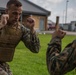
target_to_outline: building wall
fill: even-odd
[[[68,30],[68,25],[66,24],[64,24],[63,27],[64,30]]]
[[[76,21],[72,22],[71,23],[72,31],[74,31],[75,27]]]

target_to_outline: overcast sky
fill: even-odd
[[[49,19],[55,22],[56,18],[56,16],[60,16],[60,23],[65,23],[66,7],[66,0],[28,0],[42,7],[42,8],[46,8],[44,9],[51,11],[51,17],[50,15]],[[76,0],[68,0],[67,5],[67,22],[74,21],[76,20]]]

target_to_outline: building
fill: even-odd
[[[42,30],[40,31],[47,30],[47,21],[49,14],[50,16],[50,11],[47,10],[31,2],[27,0],[19,0],[23,5],[23,12],[21,17],[21,21],[25,26],[26,24],[26,18],[31,15],[33,16],[31,17],[34,17],[36,21],[35,29],[38,30]],[[6,3],[10,0],[0,0],[0,14],[1,16],[4,12],[5,14]]]
[[[71,26],[71,31],[76,31],[76,21],[71,21],[70,28]]]
[[[71,31],[76,31],[76,21],[72,21],[69,23],[60,24],[60,26],[62,26],[64,30]]]
[[[70,31],[69,24],[70,26],[70,23],[67,23],[63,24],[63,29],[69,31]]]

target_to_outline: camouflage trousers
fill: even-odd
[[[13,75],[12,72],[11,72],[8,64],[4,62],[0,62],[0,75]]]

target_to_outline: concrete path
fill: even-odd
[[[55,31],[40,31],[42,32],[37,32],[40,34],[51,34]],[[69,35],[75,35],[76,37],[76,32],[72,32],[66,31],[66,34]]]

